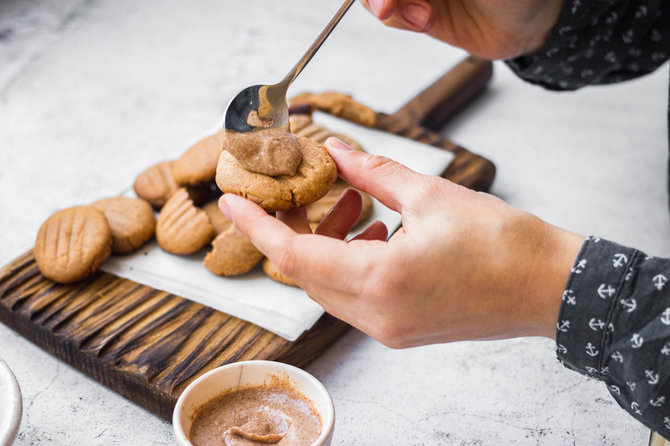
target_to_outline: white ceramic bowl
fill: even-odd
[[[271,382],[272,377],[287,378],[294,388],[310,400],[321,417],[322,423],[322,433],[312,446],[326,446],[330,445],[333,433],[335,417],[333,402],[324,386],[313,376],[299,368],[278,362],[266,361],[242,361],[217,368],[208,372],[189,385],[179,397],[173,413],[173,427],[178,445],[193,446],[186,435],[190,431],[196,410],[209,401],[226,391],[242,387],[257,386]]]
[[[0,358],[0,446],[7,446],[11,445],[18,431],[22,414],[22,399],[20,389],[17,381],[13,374],[7,365]]]

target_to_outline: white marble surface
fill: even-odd
[[[201,0],[197,2],[112,0],[0,0],[0,263],[6,263],[31,246],[40,223],[55,210],[117,193],[143,168],[161,158],[171,158],[218,124],[226,102],[235,89],[255,81],[271,81],[283,75],[340,3],[326,0],[262,1]],[[331,392],[338,412],[334,444],[565,445],[645,445],[648,433],[613,402],[604,386],[566,370],[555,360],[552,342],[536,338],[483,343],[466,342],[393,351],[353,330],[308,368]],[[499,64],[489,91],[444,130],[446,135],[495,161],[499,170],[492,192],[550,222],[584,234],[593,233],[647,250],[650,254],[670,256],[670,233],[666,195],[667,135],[666,131],[667,67],[646,78],[618,86],[593,88],[575,93],[549,93],[523,83]],[[0,356],[12,367],[24,391],[24,415],[16,445],[173,444],[171,426],[37,348],[4,326],[0,326]],[[293,91],[341,89],[382,111],[392,111],[463,56],[461,52],[422,37],[382,28],[357,5],[298,81]]]

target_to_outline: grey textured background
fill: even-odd
[[[261,1],[201,0],[195,2],[110,0],[0,0],[0,263],[6,263],[30,247],[41,222],[55,210],[112,195],[131,184],[136,174],[157,160],[173,157],[218,125],[229,96],[244,85],[279,79],[294,63],[340,3],[326,0]],[[330,390],[338,412],[334,444],[592,445],[645,445],[648,433],[611,400],[604,386],[568,371],[555,361],[552,342],[542,339],[523,339],[485,343],[464,342],[394,352],[353,330],[308,368]],[[499,63],[489,91],[444,130],[447,136],[496,162],[499,172],[492,192],[552,223],[583,234],[596,234],[664,256],[670,254],[670,229],[666,199],[666,146],[667,66],[649,77],[619,86],[598,87],[574,93],[550,93],[522,83]],[[14,369],[24,393],[24,417],[16,444],[96,445],[121,444],[173,444],[171,426],[36,348],[4,326],[0,326],[0,356]],[[382,27],[357,4],[291,91],[339,89],[381,111],[391,112],[464,56],[462,52],[427,38]]]

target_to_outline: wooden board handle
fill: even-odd
[[[470,56],[462,61],[447,73],[411,100],[390,117],[395,121],[404,121],[406,125],[414,124],[437,132],[451,117],[481,93],[492,76],[493,68],[490,61]]]

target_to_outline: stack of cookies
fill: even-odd
[[[44,276],[60,283],[72,283],[91,275],[113,254],[128,254],[137,250],[155,236],[159,247],[168,253],[187,256],[208,248],[203,264],[212,273],[223,276],[237,276],[252,271],[265,257],[219,210],[218,202],[221,192],[234,193],[254,201],[270,213],[306,206],[308,220],[314,228],[325,216],[348,185],[338,178],[336,166],[323,145],[328,137],[337,136],[358,150],[363,150],[357,143],[344,135],[337,135],[311,122],[311,114],[291,115],[290,126],[300,151],[294,173],[271,176],[246,169],[226,148],[227,140],[223,130],[196,143],[177,160],[160,162],[143,171],[135,180],[134,190],[139,198],[119,197],[101,200],[88,206],[79,206],[60,211],[50,217],[40,228],[34,251],[37,263]],[[262,268],[270,277],[280,282],[295,286],[293,280],[284,275],[266,258]],[[358,222],[367,219],[373,209],[370,197],[363,192],[363,212]]]

